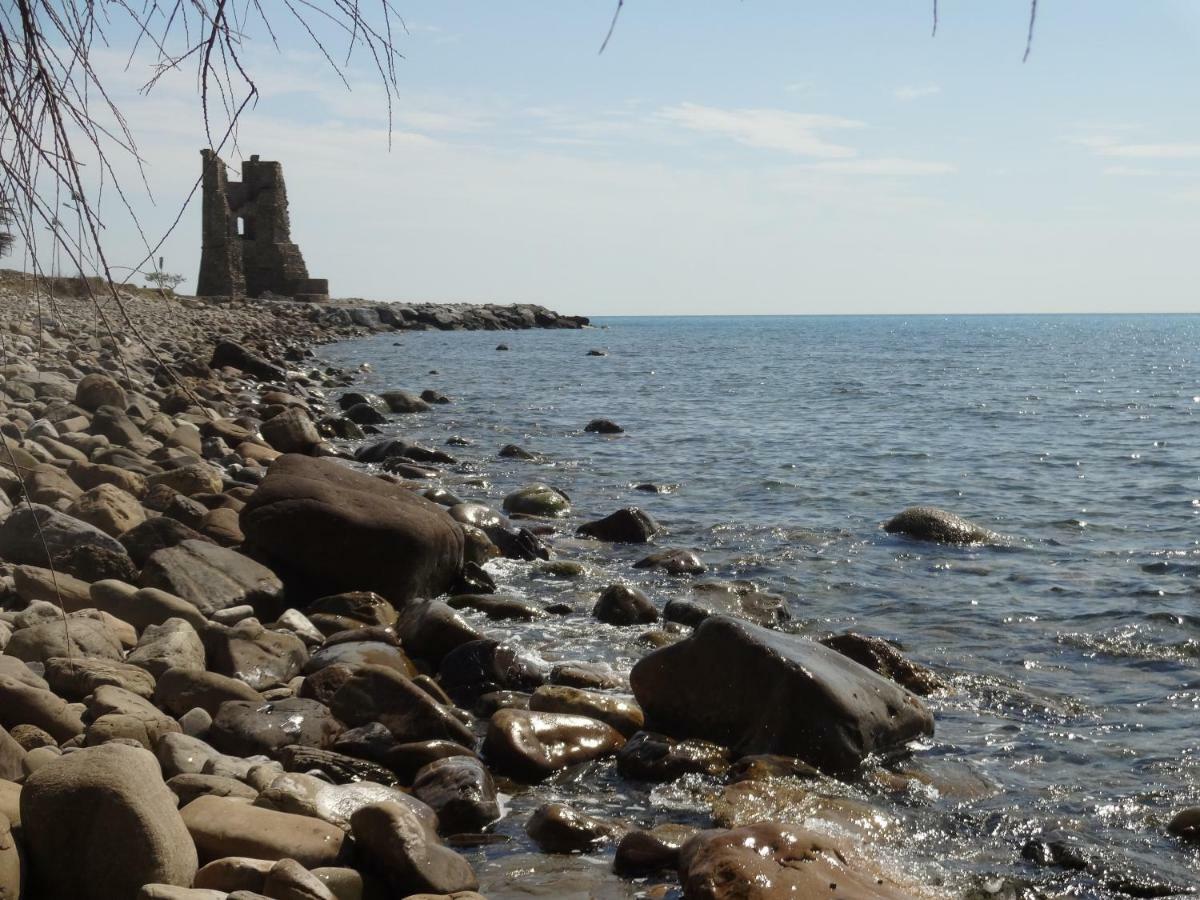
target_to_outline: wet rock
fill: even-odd
[[[627,878],[638,878],[664,871],[678,869],[679,852],[683,845],[697,833],[697,828],[667,822],[648,831],[634,830],[623,835],[617,844],[613,867],[616,873]]]
[[[657,609],[645,594],[637,588],[628,585],[614,584],[605,589],[592,610],[592,615],[600,621],[615,625],[649,624],[658,621]]]
[[[821,644],[724,616],[706,618],[688,638],[650,653],[633,667],[631,685],[651,727],[677,737],[696,737],[732,747],[738,753],[780,753],[795,756],[829,773],[852,772],[869,753],[889,750],[933,731],[933,717],[916,696]],[[804,717],[792,714],[795,709],[806,710]]]
[[[516,779],[528,782],[542,781],[560,769],[604,756],[619,749],[625,742],[620,733],[605,723],[582,716],[503,709],[495,713],[490,720],[483,747],[484,755],[497,770]]]
[[[995,535],[990,531],[955,514],[935,507],[919,506],[905,509],[882,526],[888,533],[901,534],[920,540],[954,544],[987,543],[995,539]]]
[[[480,639],[463,644],[446,654],[440,665],[438,679],[442,686],[456,702],[469,706],[483,694],[503,690],[530,691],[545,682],[545,666],[517,648],[491,639]]]
[[[248,603],[257,607],[273,608],[281,603],[283,585],[270,569],[239,553],[207,542],[188,540],[175,546],[155,552],[146,563],[139,580],[139,586],[157,588],[186,600],[208,617],[220,610]]]
[[[447,604],[454,609],[471,608],[483,613],[492,620],[512,620],[529,621],[545,617],[546,614],[542,607],[531,601],[512,596],[496,594],[461,594],[449,597]]]
[[[1052,831],[1037,834],[1026,841],[1021,850],[1021,858],[1042,866],[1049,866],[1078,871],[1088,868],[1088,862],[1078,836],[1062,831]]]
[[[366,760],[335,751],[293,744],[285,747],[279,754],[279,760],[289,772],[321,773],[323,777],[337,785],[371,782],[379,785],[393,786],[399,783],[394,773],[382,766]]]
[[[207,739],[218,751],[238,756],[266,755],[275,758],[288,744],[324,748],[329,747],[343,728],[327,707],[314,700],[290,698],[272,702],[231,700],[222,703],[214,717]]]
[[[560,803],[549,803],[541,806],[535,811],[526,824],[526,832],[545,853],[560,853],[591,852],[620,836],[626,829],[620,824],[582,813]]]
[[[255,807],[233,798],[210,796],[198,797],[180,811],[202,863],[237,855],[262,860],[294,859],[308,868],[335,864],[339,859],[346,834],[343,830],[320,819]]]
[[[458,755],[431,761],[416,773],[412,786],[412,793],[432,808],[438,815],[439,830],[446,834],[479,831],[500,818],[500,811],[495,784],[485,767],[474,756]]]
[[[420,770],[434,761],[451,757],[466,756],[477,758],[474,751],[456,742],[444,740],[424,741],[395,744],[386,751],[384,758],[388,767],[394,771],[403,782],[411,784]]]
[[[440,894],[474,890],[479,884],[467,860],[441,844],[432,828],[407,807],[393,803],[381,803],[361,809],[352,816],[351,821],[355,841],[370,864],[381,872],[397,895],[404,896],[422,892]]]
[[[667,604],[663,614],[665,619],[694,627],[711,616],[731,616],[766,626],[776,626],[791,619],[786,600],[780,596],[760,591],[751,582],[735,581],[731,582],[706,582],[695,585],[688,596],[672,598]]]
[[[617,511],[604,518],[583,524],[577,529],[578,534],[595,538],[599,540],[621,543],[644,543],[648,541],[661,530],[661,526],[648,514],[636,507],[628,507]]]
[[[515,444],[506,444],[499,450],[497,455],[501,458],[509,458],[530,461],[540,459],[539,455],[531,452]]]
[[[693,739],[677,740],[661,734],[642,731],[633,735],[617,753],[617,768],[625,778],[657,782],[671,781],[683,775],[693,773],[716,777],[724,775],[730,767],[730,754],[727,748],[707,741]]]
[[[608,663],[577,661],[555,665],[549,673],[548,680],[550,684],[578,688],[586,690],[603,690],[624,689],[628,687],[625,678]]]
[[[597,349],[590,349],[586,354],[587,356],[592,357],[603,357],[608,355],[607,350]]]
[[[775,754],[753,754],[738,758],[729,771],[728,775],[730,782],[758,781],[776,778],[790,778],[813,779],[820,777],[820,773],[816,768],[793,757]]]
[[[607,434],[615,434],[624,433],[624,429],[616,423],[607,419],[593,419],[585,426],[584,431],[588,433]]]
[[[214,716],[225,701],[236,700],[261,704],[261,698],[257,692],[243,681],[214,672],[183,669],[168,669],[160,675],[154,689],[154,702],[174,716],[180,716],[194,708],[200,708]]]
[[[669,575],[676,576],[702,574],[707,568],[698,555],[694,552],[680,549],[673,549],[650,554],[634,563],[633,567],[637,569],[659,569]]]
[[[332,710],[337,718],[351,727],[377,722],[387,727],[399,741],[450,740],[470,747],[474,742],[474,735],[452,713],[405,677],[392,669],[378,666],[363,666],[333,695]]]
[[[115,743],[78,750],[43,766],[27,779],[21,792],[21,822],[34,880],[46,897],[116,899],[134,896],[142,884],[155,883],[189,886],[197,869],[197,854],[151,753]]]
[[[762,823],[732,830],[700,832],[680,849],[679,876],[686,897],[735,897],[747,900],[770,900],[782,896],[805,897],[845,896],[861,900],[911,900],[915,896],[862,865],[850,863],[854,855],[843,842],[796,827],[772,823]]]
[[[277,460],[241,514],[247,541],[302,580],[308,593],[331,594],[347,590],[373,590],[397,604],[418,596],[435,596],[444,592],[458,575],[463,559],[463,534],[442,508],[402,488],[328,460],[286,455]]]
[[[267,629],[254,619],[246,619],[231,627],[214,622],[205,630],[204,639],[211,670],[242,681],[258,692],[287,682],[299,673],[308,658],[307,648],[295,634]]]
[[[522,488],[507,495],[502,504],[504,511],[510,514],[551,518],[566,516],[571,510],[570,500],[564,492],[545,484],[537,483]]]
[[[327,636],[353,628],[370,627],[390,627],[396,623],[397,612],[389,602],[374,592],[356,591],[322,597],[310,604],[306,611],[309,620]]]
[[[384,666],[395,670],[406,677],[414,677],[417,673],[416,668],[404,652],[397,646],[381,641],[347,641],[325,646],[310,657],[304,668],[305,674],[313,674],[331,666],[341,666],[354,671],[366,665]]]
[[[930,669],[904,657],[899,648],[889,642],[877,637],[863,635],[853,632],[846,632],[821,639],[821,643],[829,647],[882,676],[896,682],[915,694],[927,695],[946,686],[945,682]]]
[[[345,417],[356,424],[363,425],[376,425],[385,423],[387,419],[385,415],[370,405],[363,403],[359,403],[348,408],[345,412]]]
[[[1200,844],[1200,807],[1188,807],[1175,814],[1167,825],[1168,832],[1189,842]]]
[[[353,814],[364,807],[383,802],[391,802],[406,807],[431,828],[436,827],[436,815],[428,806],[397,788],[387,785],[365,781],[341,784],[332,784],[311,774],[296,772],[278,774],[259,795],[255,802],[256,806],[294,814],[315,817],[349,832]]]
[[[641,729],[644,723],[642,711],[630,697],[602,693],[561,685],[543,685],[535,690],[529,699],[528,708],[532,711],[562,713],[586,716],[609,724],[624,736],[628,737]]]

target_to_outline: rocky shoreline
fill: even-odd
[[[865,781],[902,793],[911,783],[970,791],[903,762],[909,742],[932,734],[935,720],[921,698],[946,689],[945,681],[880,639],[846,633],[815,642],[784,631],[786,603],[745,583],[706,581],[695,553],[654,543],[661,526],[634,506],[563,532],[571,499],[538,482],[506,496],[501,509],[454,494],[466,485],[442,479],[461,451],[371,433],[400,416],[429,415],[448,398],[435,391],[368,393],[312,355],[318,343],[386,328],[582,327],[584,321],[533,310],[413,308],[400,326],[353,312],[371,307],[269,302],[219,304],[130,295],[123,310],[73,297],[39,303],[18,284],[0,281],[0,433],[0,646],[0,897],[172,900],[513,896],[796,897],[915,898],[949,895],[888,864],[874,846],[883,809],[847,796],[840,786]],[[576,541],[648,545],[639,565],[695,581],[691,593],[662,607],[636,588],[616,582],[583,606],[508,596],[492,562],[569,568],[558,549]],[[705,813],[651,824],[637,817],[600,817],[549,797],[525,812],[536,786],[576,784],[600,794],[620,783],[697,791]],[[583,628],[608,629],[641,648],[628,669],[581,658],[548,665],[520,643],[521,630],[549,617],[576,617]],[[908,510],[886,526],[917,539],[976,541],[995,537],[939,510]],[[514,815],[541,856],[521,856],[526,875],[479,877],[480,863],[506,852],[497,826]]]

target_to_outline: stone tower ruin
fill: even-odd
[[[228,180],[225,164],[212,149],[203,149],[201,153],[203,158],[202,251],[197,290],[198,296],[260,297],[270,295],[306,301],[324,301],[329,299],[328,280],[310,278],[300,248],[291,240],[286,189],[280,162],[260,160],[257,154],[242,162],[242,178],[240,182]]]

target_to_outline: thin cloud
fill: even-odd
[[[934,84],[918,86],[907,85],[896,88],[893,93],[896,99],[905,102],[909,102],[926,97],[935,95],[941,93],[941,86]]]
[[[1182,142],[1138,143],[1126,142],[1109,135],[1091,135],[1070,140],[1091,150],[1097,155],[1111,158],[1172,160],[1177,159],[1193,159],[1200,158],[1200,143]]]
[[[958,170],[954,165],[945,162],[912,160],[899,158],[864,158],[858,159],[830,161],[810,164],[806,168],[817,171],[842,174],[878,176],[931,176],[953,174]]]
[[[660,110],[659,117],[693,132],[725,137],[745,146],[780,151],[801,156],[832,159],[853,157],[857,154],[854,148],[826,140],[818,132],[862,128],[864,123],[850,119],[826,115],[797,113],[775,109],[728,109],[685,103]]]

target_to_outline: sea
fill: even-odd
[[[574,509],[550,544],[559,558],[583,562],[584,575],[567,579],[509,560],[488,564],[502,591],[542,602],[566,601],[582,612],[526,624],[477,621],[547,660],[600,660],[625,671],[647,649],[635,639],[645,629],[604,626],[586,614],[599,589],[617,581],[638,585],[660,606],[689,590],[689,580],[633,569],[647,549],[574,539],[574,526],[631,504],[645,509],[665,527],[655,545],[694,549],[710,567],[703,579],[747,580],[788,600],[791,631],[815,637],[849,629],[888,639],[944,677],[950,686],[927,700],[936,720],[936,735],[914,748],[902,786],[870,778],[841,787],[848,806],[881,811],[867,839],[882,859],[951,897],[1165,897],[1200,885],[1200,850],[1166,833],[1171,816],[1200,797],[1200,316],[1123,316],[600,317],[585,331],[424,332],[378,335],[321,348],[321,357],[359,371],[357,389],[437,389],[454,401],[429,413],[396,417],[382,430],[454,453],[443,484],[459,496],[496,504],[521,485],[543,481],[567,491]],[[697,777],[667,786],[629,786],[606,765],[506,797],[509,813],[486,844],[466,849],[491,896],[633,897],[646,887],[607,875],[612,853],[558,861],[536,854],[523,829],[524,812],[549,799],[642,825],[703,820],[718,785]],[[905,506],[943,506],[1003,536],[995,545],[954,548],[887,534],[880,525]],[[539,462],[499,458],[496,451],[512,442],[543,456]],[[620,436],[585,433],[584,425],[603,416],[623,426]],[[469,439],[470,447],[444,446],[451,435]],[[660,485],[660,494],[634,490],[643,482]]]

